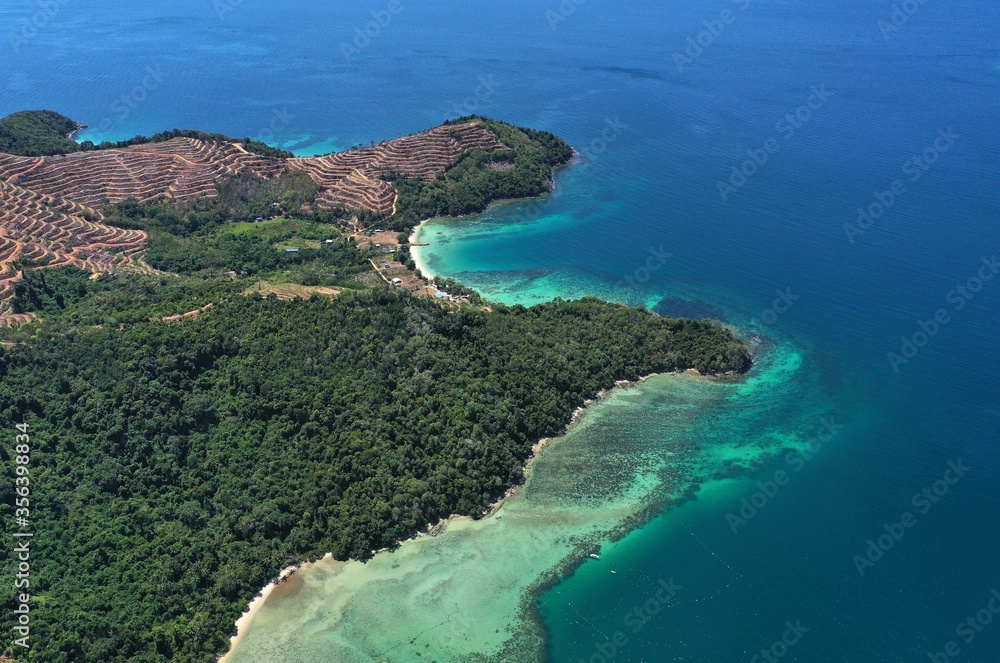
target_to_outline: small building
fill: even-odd
[[[434,294],[434,297],[438,299],[444,299],[445,297],[445,293],[439,291]]]
[[[400,278],[396,278],[392,279],[392,284],[397,286],[401,284],[402,283],[402,279]]]
[[[286,253],[299,253],[301,249],[295,248],[287,248],[285,249]]]
[[[335,242],[335,240],[333,239],[329,239],[325,240],[326,245],[327,244],[331,244]]]

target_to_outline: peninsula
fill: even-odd
[[[32,650],[0,652],[21,661],[210,661],[227,649],[234,622],[257,591],[290,565],[323,557],[363,560],[452,514],[477,516],[519,481],[536,441],[562,433],[577,408],[620,381],[693,368],[707,375],[746,371],[750,365],[749,349],[734,332],[716,321],[675,319],[594,299],[553,302],[530,308],[489,304],[458,284],[422,280],[408,255],[407,232],[426,217],[477,212],[495,200],[540,195],[550,188],[552,169],[570,160],[571,146],[553,135],[481,117],[462,118],[414,135],[321,157],[298,158],[247,140],[179,129],[114,145],[66,144],[68,117],[24,112],[0,121],[0,244],[0,375],[0,420],[9,432],[19,425],[32,432],[32,545],[46,552],[32,561]],[[0,482],[0,507],[10,519],[16,489],[10,472]],[[0,630],[16,625],[10,612],[0,616]]]

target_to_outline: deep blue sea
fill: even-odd
[[[81,139],[118,139],[178,127],[255,137],[307,155],[408,134],[461,114],[478,113],[557,133],[583,152],[583,161],[559,172],[557,194],[545,203],[508,206],[460,223],[430,265],[506,302],[592,294],[658,307],[661,314],[713,316],[802,349],[821,385],[830,439],[799,471],[783,455],[692,497],[621,540],[605,555],[633,578],[673,578],[680,586],[704,587],[717,577],[721,592],[706,600],[680,589],[677,605],[650,616],[637,632],[624,616],[651,596],[649,583],[619,583],[587,564],[538,599],[551,661],[806,661],[811,662],[1000,661],[1000,599],[990,601],[1000,582],[1000,265],[1000,5],[993,0],[798,0],[649,0],[363,1],[176,0],[172,2],[0,1],[0,112],[50,108],[91,126]],[[822,428],[821,421],[796,421],[789,402],[789,432]],[[743,498],[761,507],[739,524]],[[770,484],[780,470],[792,478],[784,485]],[[629,642],[610,647],[618,630]]]

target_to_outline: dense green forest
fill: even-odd
[[[184,324],[151,323],[118,329],[63,325],[52,331],[42,325],[25,344],[0,348],[0,426],[12,441],[15,423],[28,422],[34,443],[32,508],[33,544],[34,647],[24,661],[65,662],[208,661],[226,646],[234,621],[255,591],[291,561],[333,553],[339,558],[362,558],[451,513],[476,514],[521,478],[521,468],[535,440],[559,433],[575,407],[618,379],[633,379],[648,373],[694,367],[707,373],[747,367],[746,347],[719,324],[659,318],[646,311],[591,300],[451,313],[434,302],[389,289],[347,293],[334,300],[284,301],[254,297],[233,299]],[[12,522],[13,471],[0,477],[0,511],[5,522]],[[0,616],[0,631],[12,628],[10,610]],[[4,556],[4,576],[11,577],[12,556]]]
[[[90,326],[120,327],[146,323],[151,320],[188,312],[223,299],[236,296],[250,289],[252,282],[247,280],[212,279],[126,272],[102,275],[94,280],[90,274],[71,267],[66,268],[29,270],[15,287],[15,295],[12,306],[15,313],[33,312],[41,316],[44,323],[34,323],[15,329],[0,329],[0,337],[15,341],[28,341],[41,324],[51,333],[67,327]]]
[[[78,126],[73,120],[52,111],[21,111],[0,119],[0,152],[25,156],[37,156],[59,154],[79,150],[79,145],[66,136],[77,130]]]
[[[139,136],[123,141],[112,142],[106,141],[96,145],[90,141],[76,142],[67,135],[79,129],[80,125],[69,118],[53,111],[21,111],[0,119],[0,152],[24,156],[42,156],[100,149],[123,148],[131,145],[162,142],[179,137],[187,137],[216,142],[235,142],[241,144],[249,151],[267,156],[282,157],[292,157],[291,153],[248,138],[238,140],[216,133],[207,133],[195,130],[184,130],[178,129],[157,133],[150,137]]]
[[[572,147],[554,134],[515,126],[484,117],[470,116],[451,121],[456,124],[474,120],[485,124],[511,151],[493,151],[475,150],[464,155],[444,173],[432,182],[396,178],[394,184],[399,194],[397,213],[383,223],[389,228],[407,231],[425,219],[441,216],[456,216],[481,212],[491,203],[497,200],[532,197],[551,191],[553,168],[568,163],[573,157]]]

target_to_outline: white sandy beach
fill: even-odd
[[[428,268],[427,264],[423,261],[421,253],[424,247],[414,245],[420,241],[421,232],[424,226],[430,220],[424,220],[412,230],[409,238],[410,246],[410,254],[419,271],[427,279],[432,279],[436,275]]]
[[[235,635],[231,637],[229,649],[225,655],[218,659],[218,663],[225,663],[231,656],[233,651],[244,635],[257,614],[275,588],[293,574],[300,566],[294,565],[282,570],[276,580],[265,586],[249,605],[235,624],[237,631]],[[328,553],[323,559],[333,556]]]

